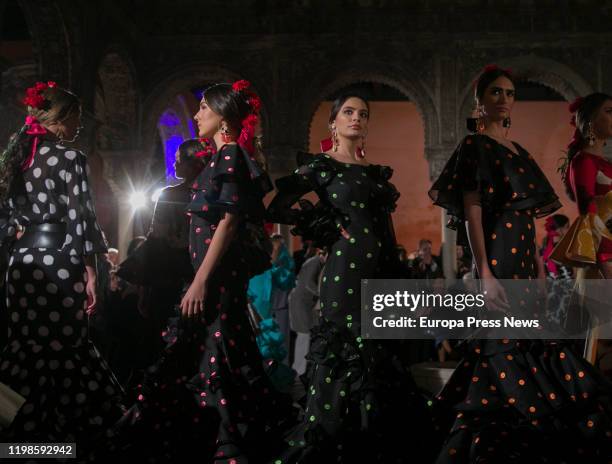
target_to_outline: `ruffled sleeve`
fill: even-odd
[[[87,255],[103,253],[107,252],[107,245],[96,217],[90,186],[88,179],[89,173],[89,167],[86,161],[86,156],[81,152],[76,152],[76,155],[70,164],[65,175],[68,215],[66,240],[63,246],[63,250],[69,250],[70,255]]]
[[[369,177],[373,180],[372,199],[377,208],[388,213],[395,211],[400,194],[396,187],[389,181],[393,174],[393,170],[390,166],[374,165],[369,165],[368,167]]]
[[[435,204],[446,209],[450,218],[448,227],[454,229],[465,220],[463,204],[463,195],[467,192],[478,192],[483,209],[492,212],[504,210],[532,210],[535,217],[543,217],[558,209],[561,205],[553,189],[531,155],[517,145],[518,154],[512,153],[486,136],[478,135],[471,135],[464,138],[454,152],[430,190],[429,195]]]
[[[331,205],[325,192],[325,188],[338,173],[339,164],[334,162],[329,155],[323,154],[315,155],[299,152],[297,158],[298,167],[293,174],[277,180],[276,185],[278,192],[267,209],[268,221],[296,225],[291,231],[292,235],[300,235],[304,240],[312,240],[316,246],[326,246],[331,244],[339,238],[341,228],[348,225],[347,220],[343,214]],[[299,198],[311,191],[315,191],[320,199],[314,206],[310,201]],[[299,201],[300,209],[291,207]]]
[[[569,181],[577,202],[580,215],[576,219],[568,231],[559,242],[551,254],[551,259],[567,266],[579,267],[596,265],[600,257],[598,251],[603,238],[612,240],[612,236],[600,214],[605,214],[608,208],[612,194],[596,196],[596,188],[598,167],[594,159],[589,154],[578,154],[571,162],[569,169]]]
[[[598,169],[594,159],[591,156],[580,154],[571,161],[569,169],[569,178],[570,184],[577,202],[580,214],[597,213],[597,207],[595,201],[595,194],[596,178]]]
[[[266,193],[272,190],[272,186],[268,176],[252,156],[247,153],[243,148],[237,145],[225,145],[220,151],[215,154],[201,173],[194,185],[192,200],[187,209],[189,212],[206,216],[214,216],[212,222],[217,222],[225,212],[237,214],[248,221],[258,222],[263,219],[265,212],[262,200]]]
[[[458,146],[444,167],[442,172],[431,188],[428,193],[434,204],[447,210],[449,217],[448,227],[455,230],[459,224],[465,220],[463,201],[463,193],[468,192],[478,191],[482,197],[488,193],[483,178],[483,167],[479,161],[478,149],[475,137],[468,135]]]

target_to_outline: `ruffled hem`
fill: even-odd
[[[438,403],[446,412],[452,407],[456,415],[450,434],[438,458],[437,463],[476,462],[485,460],[509,462],[564,462],[554,458],[562,458],[570,462],[593,462],[609,455],[612,444],[612,386],[585,361],[560,342],[502,341],[476,341],[438,397]]]
[[[312,363],[306,375],[309,379],[304,420],[288,437],[289,446],[282,458],[282,462],[394,462],[403,461],[408,453],[407,440],[424,447],[421,456],[436,449],[432,446],[433,428],[425,398],[418,393],[408,369],[402,359],[405,348],[402,342],[394,341],[364,340],[334,323],[323,319],[320,324],[311,331],[311,349],[307,357]],[[404,425],[400,428],[396,427],[399,422]]]
[[[552,260],[567,266],[580,267],[597,265],[597,257],[601,236],[596,227],[595,222],[595,215],[591,214],[587,214],[578,217],[567,232],[553,250],[550,256]]]

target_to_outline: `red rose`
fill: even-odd
[[[244,90],[250,87],[250,82],[246,80],[238,80],[232,84],[232,88],[235,92],[239,92]]]

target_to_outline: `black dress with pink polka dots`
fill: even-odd
[[[248,313],[246,291],[250,276],[266,264],[249,259],[256,255],[250,251],[249,228],[263,227],[263,197],[272,186],[266,174],[249,154],[237,145],[224,145],[208,162],[192,186],[193,192],[187,210],[190,217],[190,232],[189,247],[194,270],[199,269],[221,220],[227,212],[239,215],[240,221],[234,238],[209,279],[203,312],[197,320],[176,320],[164,334],[167,345],[159,362],[149,369],[138,393],[138,401],[114,430],[113,446],[118,447],[123,458],[127,456],[140,462],[193,462],[194,456],[201,462],[236,464],[247,462],[259,462],[273,450],[273,441],[281,438],[280,423],[292,420],[291,401],[275,392],[268,381]]]
[[[436,463],[509,462],[567,463],[606,462],[612,455],[612,434],[610,386],[601,374],[563,342],[530,340],[506,340],[474,340],[468,345],[467,353],[438,397],[436,406],[449,421],[440,420],[442,434],[447,434],[446,441]],[[560,206],[554,191],[530,154],[515,142],[513,150],[484,135],[470,135],[463,140],[447,163],[429,193],[436,204],[446,209],[451,217],[450,227],[464,226],[463,193],[477,191],[480,195],[485,246],[490,269],[497,279],[535,279],[537,274],[534,218],[551,213]]]
[[[270,220],[298,226],[291,232],[330,248],[323,273],[320,295],[322,318],[311,334],[308,377],[304,420],[290,435],[286,451],[277,462],[283,463],[302,462],[403,462],[412,444],[419,442],[423,447],[423,457],[430,451],[431,423],[425,402],[416,392],[409,370],[409,341],[395,340],[367,340],[361,338],[360,283],[365,278],[402,278],[404,272],[398,259],[391,215],[400,194],[389,181],[393,169],[383,166],[340,163],[327,154],[314,155],[299,153],[297,172],[277,181],[278,193],[268,208]],[[320,201],[315,207],[301,201],[301,210],[291,208],[303,195],[314,190]],[[341,226],[349,236],[340,234]]]
[[[118,407],[121,390],[111,373],[88,338],[86,307],[86,277],[84,255],[106,252],[106,245],[97,222],[88,181],[89,170],[83,153],[43,139],[34,156],[31,165],[15,181],[3,212],[4,219],[0,225],[3,241],[12,248],[6,280],[7,296],[7,309],[9,313],[8,344],[0,356],[0,381],[26,399],[9,428],[2,430],[3,441],[53,442],[78,442],[78,451],[84,451],[106,426],[117,419],[121,412]],[[65,241],[60,248],[24,248],[14,238],[16,225],[27,227],[44,223],[60,223],[65,225]]]

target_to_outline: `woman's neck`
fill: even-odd
[[[482,132],[486,135],[491,137],[495,139],[506,139],[507,131],[503,125],[503,121],[488,121],[487,120],[485,130]]]
[[[361,162],[364,160],[359,157],[357,153],[360,148],[358,140],[348,139],[341,139],[338,148],[333,157],[344,160],[354,162]]]
[[[593,146],[586,144],[581,150],[590,153],[594,155],[602,156],[603,158],[604,151],[605,141],[601,139],[596,139]]]

